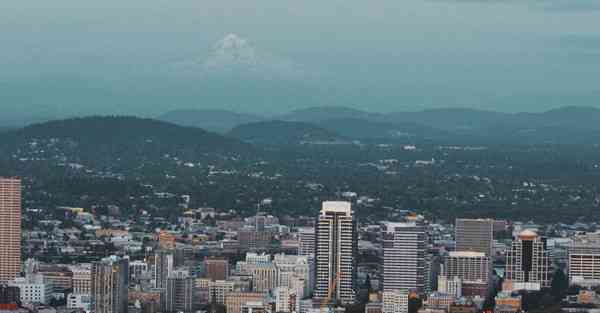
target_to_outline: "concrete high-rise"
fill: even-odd
[[[491,257],[493,254],[493,243],[494,223],[494,219],[462,219],[456,219],[455,228],[455,236],[456,244],[455,251],[468,251],[485,253],[486,255]]]
[[[588,287],[593,287],[600,286],[600,238],[597,233],[581,236],[577,236],[569,246],[568,253],[568,258],[567,265],[570,283],[576,285]]]
[[[314,298],[320,301],[331,301],[346,304],[354,303],[356,298],[356,284],[357,266],[356,262],[357,246],[357,239],[356,222],[349,202],[324,202],[317,222],[316,233],[317,242],[316,247],[316,283],[314,293]]]
[[[512,290],[539,290],[550,286],[550,264],[549,251],[547,250],[546,243],[538,234],[530,230],[523,230],[513,242],[511,248],[506,254],[505,282],[512,285]]]
[[[4,178],[0,177],[0,269],[0,283],[7,283],[17,277],[21,267],[21,183],[20,179],[14,178]]]
[[[315,252],[316,236],[314,227],[303,227],[298,230],[298,239],[299,243],[298,250],[298,255],[305,256],[314,256]]]
[[[461,282],[461,296],[472,297],[479,296],[485,298],[488,294],[490,290],[490,284],[492,271],[490,258],[481,252],[463,251],[450,252],[445,258],[442,275],[449,281],[457,277]]]
[[[128,290],[129,268],[127,259],[120,258],[116,256],[112,256],[93,263],[92,270],[92,284],[91,288],[92,298],[92,311],[96,313],[127,313],[128,307]]]
[[[178,312],[189,313],[193,312],[192,303],[194,281],[192,277],[190,277],[189,272],[176,270],[169,277],[167,281],[167,286],[165,296],[166,307],[165,311],[169,313],[176,313]]]
[[[174,266],[174,256],[171,250],[161,250],[163,249],[157,251],[154,257],[155,284],[156,288],[165,290],[166,286],[168,277],[170,276],[173,270]]]
[[[427,242],[427,238],[425,230],[423,226],[417,223],[387,223],[384,235],[384,242],[383,251],[384,255],[383,266],[383,292],[392,292],[401,290],[406,291],[414,291],[418,293],[424,293],[427,277],[426,262]]]

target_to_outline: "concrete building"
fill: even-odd
[[[455,236],[456,244],[455,251],[468,251],[485,253],[486,255],[491,257],[493,254],[493,243],[494,223],[494,219],[456,219],[455,228]]]
[[[278,271],[278,278],[277,287],[291,287],[295,281],[303,280],[304,286],[304,294],[308,296],[312,294],[313,290],[315,271],[314,260],[314,256],[303,256],[276,254],[273,261]]]
[[[316,249],[316,235],[314,227],[303,227],[298,229],[298,240],[299,244],[298,249],[298,255],[305,256],[314,256]]]
[[[163,250],[161,249],[156,252],[154,257],[155,287],[162,290],[166,289],[167,279],[172,273],[174,266],[174,256],[171,250]]]
[[[399,290],[412,291],[419,293],[424,293],[427,278],[426,259],[427,240],[424,227],[416,223],[387,223],[385,227],[383,250],[383,292]]]
[[[440,275],[438,278],[438,292],[446,294],[450,294],[456,298],[462,297],[462,280],[458,277],[454,277],[450,278],[444,275]]]
[[[187,271],[175,270],[167,280],[167,286],[165,296],[165,308],[167,313],[179,313],[177,312],[189,313],[193,312],[192,304],[194,281]]]
[[[234,291],[235,282],[231,281],[217,280],[219,281],[210,281],[208,286],[209,292],[209,299],[210,303],[225,304],[226,295]]]
[[[343,304],[353,304],[356,299],[356,282],[357,270],[356,257],[358,246],[356,224],[350,202],[324,202],[318,219],[316,233],[317,240],[316,255],[316,282],[314,294],[314,298],[320,301],[335,300]]]
[[[594,234],[576,237],[568,248],[567,268],[568,270],[569,280],[572,285],[577,285],[587,287],[591,287],[600,286],[600,237]]]
[[[253,290],[257,292],[268,292],[273,289],[277,287],[278,283],[278,271],[276,266],[270,262],[266,264],[256,264],[252,270],[252,282]]]
[[[80,294],[72,293],[68,295],[66,300],[68,309],[81,309],[86,311],[90,311],[92,302],[90,294]]]
[[[20,179],[14,178],[4,178],[0,177],[0,261],[0,283],[6,283],[15,279],[20,271],[21,265],[21,183]]]
[[[246,305],[252,302],[261,302],[265,300],[265,294],[261,293],[253,292],[231,292],[226,295],[225,300],[226,313],[242,313],[242,306]]]
[[[485,298],[488,294],[490,290],[490,285],[492,271],[490,258],[481,252],[463,251],[455,251],[446,256],[444,262],[441,275],[447,279],[458,278],[461,282],[461,296],[472,297],[478,296]]]
[[[383,313],[408,313],[409,294],[408,290],[396,290],[392,291],[383,291]]]
[[[214,280],[226,280],[229,276],[229,263],[227,259],[217,258],[205,258],[203,263],[204,267],[205,277]]]
[[[127,259],[120,258],[116,256],[112,256],[92,264],[92,283],[91,287],[92,303],[92,310],[96,313],[127,313],[128,309],[128,290],[129,268]]]
[[[75,294],[85,294],[90,295],[91,291],[92,271],[92,264],[86,264],[82,263],[74,266],[71,266],[70,269],[73,274],[72,278],[73,292]]]
[[[545,240],[536,233],[530,230],[523,230],[513,242],[511,248],[507,253],[506,257],[505,282],[506,286],[512,286],[512,290],[539,290],[550,286],[550,259]]]
[[[15,287],[19,288],[20,292],[20,300],[22,304],[49,304],[52,297],[53,289],[52,284],[45,282],[43,276],[39,274],[34,274],[26,277],[20,277],[16,278],[8,284],[8,286]]]

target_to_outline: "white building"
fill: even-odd
[[[396,290],[392,291],[383,291],[383,313],[408,313],[408,308],[409,296],[408,291],[404,290]]]
[[[67,300],[67,308],[72,309],[81,309],[87,311],[91,310],[91,295],[89,294],[80,294],[72,293],[68,295]]]
[[[588,287],[600,286],[600,237],[596,233],[575,238],[573,242],[569,245],[568,252],[568,262],[567,260],[569,280],[572,285],[576,285]]]
[[[316,234],[317,239],[316,254],[316,278],[314,294],[315,299],[323,301],[330,299],[338,301],[342,304],[353,304],[356,299],[356,282],[357,270],[356,257],[358,246],[356,224],[350,202],[334,202],[323,202],[322,209],[318,218]]]
[[[53,287],[50,283],[44,282],[43,275],[36,274],[26,277],[19,277],[8,283],[9,286],[19,287],[20,291],[20,301],[24,304],[48,304],[52,297]]]
[[[509,289],[516,290],[524,289],[529,290],[541,290],[539,289],[550,287],[550,260],[548,251],[545,242],[536,232],[529,230],[523,230],[513,242],[511,248],[508,252],[506,258],[505,281],[506,286],[513,286]]]

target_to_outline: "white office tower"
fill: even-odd
[[[316,247],[316,235],[314,227],[303,227],[298,229],[298,238],[299,244],[298,251],[298,255],[305,256],[314,256]]]
[[[597,233],[575,237],[568,249],[568,260],[567,264],[570,284],[572,284],[587,287],[593,287],[600,286],[600,238]]]
[[[441,274],[438,278],[438,292],[451,295],[458,299],[458,298],[462,297],[462,280],[458,277],[449,278]]]
[[[350,202],[324,202],[318,219],[316,233],[317,240],[316,253],[316,282],[314,294],[314,298],[320,301],[331,302],[337,302],[341,304],[351,304],[355,302],[356,294],[356,270],[357,236],[356,225]]]
[[[392,291],[383,291],[383,313],[408,313],[409,294],[407,290],[396,290]]]
[[[546,242],[533,231],[529,230],[523,230],[513,242],[511,248],[508,252],[506,258],[505,281],[505,286],[511,286],[511,290],[541,290],[539,289],[550,287],[550,262],[546,246]]]
[[[414,291],[418,293],[423,293],[426,284],[428,268],[426,254],[427,244],[426,233],[424,227],[417,223],[387,223],[384,238],[383,291],[395,291],[399,290],[410,291]]]
[[[172,274],[174,266],[174,257],[172,252],[167,250],[160,250],[156,252],[154,261],[155,283],[155,287],[159,289],[166,289],[167,279]]]

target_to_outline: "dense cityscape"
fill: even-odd
[[[571,224],[477,218],[457,218],[451,223],[434,221],[414,210],[401,210],[384,221],[360,220],[354,210],[368,200],[351,191],[341,193],[336,201],[323,201],[318,215],[275,216],[271,214],[273,204],[271,198],[260,201],[251,215],[210,207],[189,207],[193,201],[189,195],[157,195],[166,198],[178,197],[179,215],[171,219],[140,209],[137,216],[119,215],[119,206],[110,206],[107,213],[97,213],[94,208],[56,206],[58,214],[46,215],[38,209],[22,205],[22,192],[32,187],[17,178],[0,178],[0,236],[2,240],[0,254],[0,312],[45,312],[145,313],[208,312],[245,313],[281,312],[289,313],[354,312],[376,313],[549,312],[591,312],[600,302],[596,291],[600,283],[600,236],[595,223],[575,222]]]

